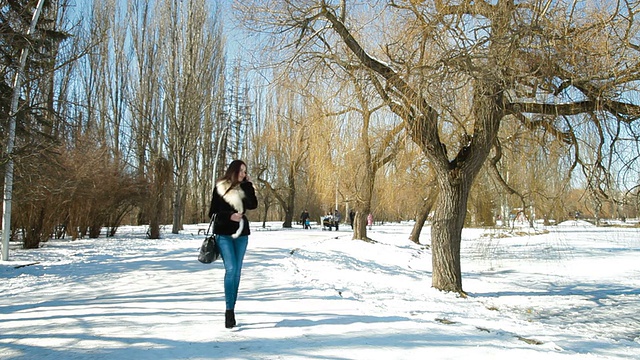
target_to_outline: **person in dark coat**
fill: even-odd
[[[306,229],[310,229],[310,225],[309,220],[310,216],[307,210],[306,209],[302,212],[301,217],[301,223],[303,224],[303,228]]]
[[[225,269],[224,284],[226,308],[225,315],[225,328],[231,328],[236,325],[235,312],[235,306],[237,298],[244,256],[248,245],[248,236],[250,235],[249,222],[245,214],[246,210],[257,209],[257,200],[254,187],[247,174],[246,164],[240,160],[233,160],[229,166],[224,176],[217,181],[209,209],[209,217],[215,216],[214,227],[214,232],[217,236],[217,241]]]
[[[341,216],[342,216],[338,209],[335,209],[333,216],[333,222],[337,232],[339,229],[339,224],[341,220]]]

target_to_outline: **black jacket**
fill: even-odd
[[[231,235],[234,237],[250,234],[248,219],[244,215],[246,211],[257,208],[257,199],[255,194],[255,190],[251,182],[243,182],[230,189],[231,182],[225,180],[217,182],[212,198],[209,211],[210,218],[216,213],[216,218],[214,226],[214,233],[222,235]],[[232,214],[237,212],[243,214],[243,220],[239,222],[232,221],[230,218]]]

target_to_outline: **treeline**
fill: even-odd
[[[390,100],[380,95],[379,81],[368,72],[341,61],[323,64],[315,50],[288,63],[249,45],[230,51],[224,17],[214,3],[205,0],[181,1],[96,1],[86,10],[68,1],[48,2],[34,35],[25,36],[34,5],[29,1],[4,2],[1,7],[0,112],[2,144],[7,142],[12,82],[21,50],[27,46],[33,51],[27,62],[17,121],[16,149],[11,155],[0,149],[0,166],[11,156],[15,163],[12,227],[12,239],[22,238],[24,246],[31,249],[63,229],[72,237],[97,237],[105,226],[111,236],[121,223],[148,225],[150,237],[159,238],[161,224],[172,224],[172,232],[177,233],[184,223],[204,222],[214,180],[232,159],[244,158],[259,192],[260,208],[250,216],[255,221],[281,220],[286,228],[293,225],[304,208],[316,219],[337,207],[346,217],[350,210],[356,210],[356,239],[366,239],[366,216],[371,212],[377,221],[418,220],[419,224],[429,218],[438,195],[438,175],[403,119],[391,109]],[[471,226],[492,226],[498,217],[505,218],[518,208],[530,218],[561,221],[578,212],[595,217],[638,217],[637,191],[627,191],[608,175],[591,170],[589,163],[576,164],[573,145],[553,140],[547,128],[532,128],[525,122],[505,122],[501,127],[496,146],[480,170],[469,193],[464,223]],[[451,86],[468,92],[466,85],[446,76],[428,78],[442,89],[426,94],[424,98],[443,100],[439,108],[447,118],[439,130],[448,149],[464,149],[471,137],[449,131],[456,123],[465,127],[465,109],[452,109],[463,102],[449,91]],[[599,163],[608,155],[592,150]],[[287,51],[270,42],[271,50]],[[618,183],[629,183],[627,176]]]
[[[110,236],[123,221],[150,225],[149,236],[158,237],[160,224],[173,224],[172,231],[178,232],[184,222],[204,221],[206,204],[211,195],[215,163],[223,164],[244,151],[240,131],[246,127],[248,116],[243,83],[227,83],[228,73],[233,71],[227,69],[226,51],[221,19],[217,8],[205,1],[180,2],[168,1],[116,1],[94,2],[87,9],[68,1],[46,2],[35,32],[30,36],[25,36],[35,5],[31,0],[2,3],[2,104],[3,144],[8,140],[9,104],[12,90],[11,81],[18,69],[17,60],[22,49],[28,45],[31,55],[27,60],[17,121],[16,147],[13,154],[1,153],[2,165],[11,156],[15,163],[12,223],[12,238],[21,237],[26,248],[36,247],[62,227],[71,237],[98,236],[105,226]],[[224,131],[223,151],[216,156],[216,146]]]

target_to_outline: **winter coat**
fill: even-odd
[[[257,199],[255,194],[255,190],[251,182],[243,182],[230,189],[231,182],[227,180],[222,180],[217,183],[212,198],[209,211],[210,218],[216,213],[216,217],[214,227],[214,233],[221,235],[230,235],[235,238],[242,235],[250,235],[249,222],[245,214],[246,210],[257,209]],[[243,219],[239,222],[231,221],[231,215],[236,212],[243,214]]]

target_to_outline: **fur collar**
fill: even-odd
[[[239,185],[231,189],[230,190],[231,182],[227,180],[221,180],[216,185],[216,189],[219,195],[230,205],[239,213],[244,213],[243,198],[244,200],[245,194],[244,192]]]

